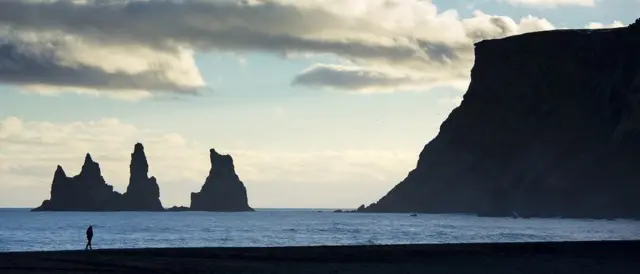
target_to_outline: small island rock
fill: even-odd
[[[102,176],[99,164],[93,160],[90,154],[86,154],[84,162],[80,174],[73,177],[68,177],[62,167],[58,165],[55,172],[51,187],[50,195],[50,199],[43,201],[42,205],[31,211],[111,211],[120,209],[120,203],[121,195],[117,192],[113,190],[113,186],[107,184]]]
[[[229,155],[222,155],[216,152],[215,149],[210,149],[210,156],[211,168],[207,178],[199,193],[191,193],[191,204],[190,209],[196,211],[224,211],[228,212],[243,211],[254,211],[248,204],[247,192],[243,182],[239,178],[235,171],[232,157]]]
[[[144,146],[140,143],[134,145],[134,151],[131,155],[130,172],[130,178],[126,193],[123,195],[124,201],[124,205],[123,206],[129,210],[142,211],[160,211],[164,210],[160,200],[160,190],[155,177],[148,177],[148,173],[149,167],[144,150]]]

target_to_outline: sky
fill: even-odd
[[[55,167],[61,164],[69,176],[79,172],[87,151],[100,164],[105,180],[122,194],[128,183],[130,154],[136,141],[144,144],[152,175],[158,179],[163,206],[189,205],[190,193],[199,191],[209,171],[209,148],[233,157],[236,171],[248,190],[249,204],[256,208],[351,208],[377,201],[414,168],[420,151],[438,132],[440,124],[461,101],[470,80],[468,76],[474,60],[473,42],[535,31],[568,28],[623,27],[635,21],[640,0],[274,0],[155,1],[151,0],[77,0],[59,1],[37,0],[4,0],[0,2],[0,207],[35,207],[48,197]]]

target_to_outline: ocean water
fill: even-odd
[[[161,212],[155,213],[139,212],[30,212],[25,209],[0,209],[0,251],[51,250],[64,250],[83,249],[85,244],[85,230],[88,225],[94,225],[93,248],[191,247],[242,246],[297,246],[320,245],[389,244],[421,243],[492,242],[559,241],[618,239],[640,239],[640,221],[626,220],[483,218],[467,215],[435,215],[423,214],[413,217],[408,214],[358,214],[323,212],[312,210],[260,210],[256,212],[235,213],[181,212]]]

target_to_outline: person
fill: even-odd
[[[86,232],[87,242],[85,249],[85,250],[89,249],[92,249],[91,242],[92,242],[93,232],[92,226],[89,226]]]

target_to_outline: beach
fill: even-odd
[[[613,274],[618,273],[640,273],[640,241],[594,241],[590,242],[547,242],[525,243],[435,244],[344,246],[280,247],[226,248],[176,248],[83,250],[35,252],[12,252],[0,253],[0,273],[212,273],[249,274],[268,273],[272,274],[358,273],[376,274],[381,273],[495,273],[578,273],[582,274],[599,273]]]

